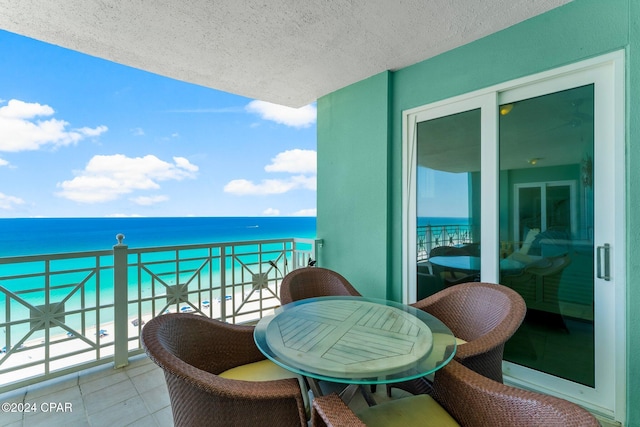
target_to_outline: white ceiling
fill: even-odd
[[[562,5],[568,0],[289,0],[0,0],[0,28],[12,32],[165,76],[252,98],[295,107],[302,106],[336,90],[386,70],[396,70],[421,61],[470,42]]]

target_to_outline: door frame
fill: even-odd
[[[609,282],[594,278],[594,300],[613,308],[596,322],[596,367],[596,388],[594,389],[508,362],[504,362],[505,381],[526,388],[561,397],[576,402],[601,415],[624,423],[626,411],[626,274],[625,159],[625,127],[624,68],[625,52],[622,50],[597,57],[404,111],[402,115],[402,186],[403,302],[408,303],[416,301],[416,191],[417,123],[427,120],[477,108],[482,109],[481,150],[481,189],[483,203],[481,207],[481,231],[482,239],[481,280],[498,284],[499,213],[498,206],[498,105],[524,98],[532,90],[535,96],[542,95],[537,88],[549,81],[550,92],[557,91],[556,86],[577,87],[581,79],[593,80],[592,73],[598,74],[595,98],[596,117],[601,117],[594,126],[596,144],[594,156],[594,167],[607,170],[609,184],[614,190],[603,194],[605,200],[595,202],[617,207],[604,222],[596,212],[595,227],[603,232],[594,237],[594,246],[611,243],[611,274],[615,281]],[[607,378],[603,377],[602,363],[607,363]],[[609,336],[612,342],[604,343],[597,340]],[[604,306],[595,308],[596,312],[604,310]]]

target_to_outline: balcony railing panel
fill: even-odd
[[[432,249],[442,246],[460,246],[474,242],[474,227],[470,225],[429,225],[417,227],[417,261],[427,260]]]
[[[279,306],[279,285],[283,276],[293,269],[306,265],[309,259],[315,259],[315,241],[307,239],[280,239],[244,242],[131,249],[121,242],[109,251],[83,252],[49,255],[0,258],[0,307],[0,347],[4,347],[0,355],[0,392],[111,361],[120,366],[127,363],[129,355],[141,352],[140,332],[144,324],[152,318],[170,312],[191,312],[233,323],[248,323],[256,321]]]

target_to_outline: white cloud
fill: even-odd
[[[310,176],[299,175],[295,176],[290,177],[290,182],[294,183],[296,188],[300,188],[304,189],[313,190],[315,191],[317,188],[317,180],[316,176]]]
[[[245,179],[231,180],[224,188],[224,192],[240,195],[259,195],[282,194],[294,189],[299,186],[290,180],[263,180],[258,185]]]
[[[298,189],[316,190],[317,183],[316,172],[316,152],[312,150],[307,150],[295,149],[279,153],[276,157],[271,160],[271,164],[265,166],[265,171],[270,172],[275,172],[298,173],[298,175],[294,175],[284,179],[268,179],[262,180],[259,184],[245,179],[237,179],[229,182],[224,188],[224,192],[240,195],[262,195],[281,194]]]
[[[86,127],[81,128],[77,129],[77,131],[86,136],[93,137],[99,136],[101,134],[107,131],[108,129],[106,126],[102,125],[94,129]]]
[[[262,214],[266,216],[278,216],[280,215],[280,211],[277,209],[273,208],[269,208],[265,210],[264,210]]]
[[[175,164],[163,161],[152,155],[142,157],[130,158],[120,154],[107,156],[103,155],[96,155],[90,160],[85,169],[76,173],[76,178],[56,184],[61,190],[57,195],[80,203],[97,203],[110,201],[137,190],[155,190],[160,188],[158,182],[169,180],[181,180],[187,178],[195,178],[195,173],[199,168],[195,165],[189,163],[187,159],[180,157],[174,157]]]
[[[272,159],[272,163],[264,167],[266,172],[271,172],[305,173],[311,173],[315,174],[317,170],[317,155],[316,151],[310,150],[294,149],[279,153],[276,157]]]
[[[0,109],[0,151],[15,152],[19,151],[36,150],[45,145],[56,147],[75,144],[87,137],[95,137],[107,131],[107,126],[99,126],[95,128],[84,127],[67,131],[68,124],[66,121],[53,118],[44,121],[39,118],[51,116],[55,113],[50,106],[37,103],[29,103],[13,99]]]
[[[251,181],[243,179],[231,180],[224,188],[224,192],[240,195],[265,195],[282,194],[292,190],[301,189],[316,190],[316,176],[308,177],[300,175],[291,177],[287,179],[273,179],[263,180],[257,184]]]
[[[0,159],[0,167],[3,166],[8,166],[9,164],[9,162],[1,158]]]
[[[156,196],[142,196],[130,198],[131,201],[139,205],[144,206],[148,206],[167,201],[169,200],[169,197],[165,195],[158,195]]]
[[[273,121],[277,123],[292,127],[301,128],[310,126],[316,122],[317,114],[317,110],[315,106],[310,104],[300,108],[293,108],[257,100],[253,100],[245,108],[248,112],[257,114],[263,119]]]
[[[186,158],[182,157],[173,157],[174,162],[176,163],[177,167],[184,169],[191,172],[197,172],[199,168],[195,165],[191,164]]]
[[[317,210],[314,208],[310,209],[303,209],[293,213],[292,216],[317,216]]]
[[[130,130],[133,135],[136,136],[144,136],[145,134],[144,130],[142,128],[138,127]]]
[[[0,209],[6,210],[10,210],[14,208],[16,205],[20,205],[25,203],[24,200],[14,196],[11,196],[0,193]]]

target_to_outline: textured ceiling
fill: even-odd
[[[259,0],[0,0],[0,28],[12,32],[165,76],[252,98],[295,107],[307,104],[326,94],[383,71],[400,69],[477,39],[569,2],[565,0],[346,0],[337,1]]]

